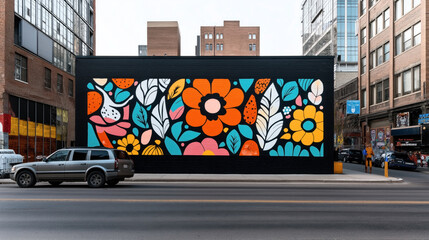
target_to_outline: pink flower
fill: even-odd
[[[223,148],[219,148],[217,143],[214,139],[210,138],[206,138],[199,142],[193,142],[188,145],[184,151],[183,155],[200,155],[198,156],[207,155],[229,155],[228,151],[227,150]]]

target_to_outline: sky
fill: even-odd
[[[195,47],[201,26],[223,26],[223,20],[240,20],[240,26],[260,26],[260,56],[293,55],[302,55],[301,24],[301,0],[266,0],[262,1],[252,0],[218,0],[214,1],[196,0],[96,0],[96,55],[113,56],[138,56],[138,45],[147,45],[147,21],[178,21],[181,37],[181,56],[195,56]]]

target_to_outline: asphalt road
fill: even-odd
[[[406,174],[412,181],[404,177],[405,183],[365,184],[265,184],[249,183],[245,184],[229,183],[121,183],[115,188],[90,189],[83,183],[74,183],[53,187],[42,183],[31,189],[21,189],[13,184],[0,184],[0,239],[180,239],[350,239],[429,239],[429,193],[428,174],[419,172],[399,172],[390,174]],[[346,168],[363,167],[356,164],[345,164]]]

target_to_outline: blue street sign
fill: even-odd
[[[349,114],[360,114],[360,101],[358,100],[347,100],[347,104],[346,113]]]

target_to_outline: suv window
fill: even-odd
[[[70,151],[66,150],[60,150],[54,153],[50,156],[48,157],[47,161],[51,162],[56,161],[66,161],[68,155]]]
[[[114,154],[116,159],[130,159],[129,155],[124,151],[118,150],[114,150]]]
[[[90,160],[106,160],[110,158],[108,152],[103,150],[93,150],[92,149],[91,154]]]
[[[75,161],[81,161],[86,160],[86,156],[88,152],[87,150],[75,150],[73,154],[72,160]]]

